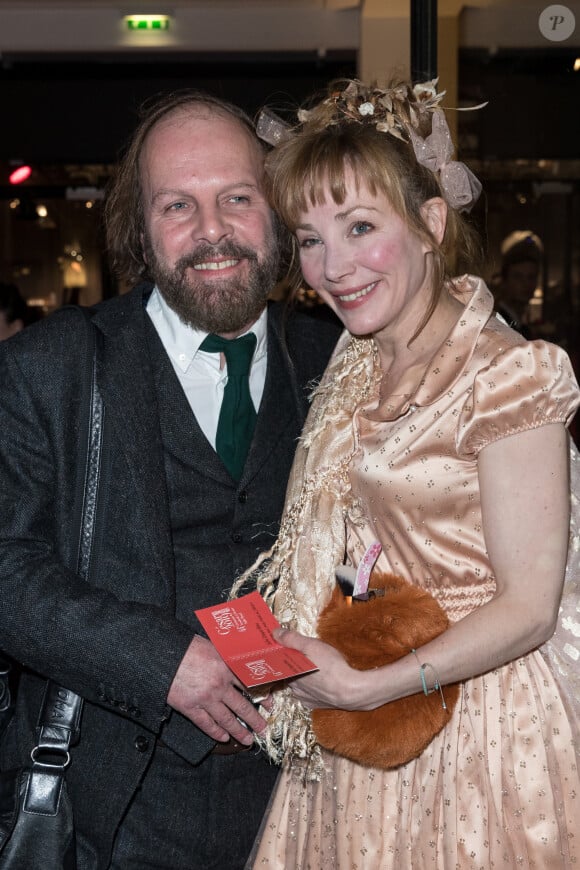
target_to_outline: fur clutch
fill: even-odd
[[[394,661],[431,640],[448,628],[448,618],[438,602],[427,592],[394,575],[373,572],[370,589],[375,591],[368,601],[353,601],[350,606],[340,589],[336,588],[330,601],[319,617],[318,636],[341,652],[352,667],[363,670],[379,667]],[[386,704],[371,711],[347,711],[339,709],[316,709],[312,711],[312,723],[317,740],[321,746],[363,765],[390,769],[417,757],[449,720],[459,695],[459,684],[444,687],[445,709],[439,691],[425,696],[424,691]],[[376,595],[376,590],[384,590],[380,597]],[[420,677],[418,664],[417,682]]]

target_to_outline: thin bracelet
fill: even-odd
[[[411,651],[415,656],[419,665],[420,677],[424,694],[427,696],[438,690],[441,698],[442,708],[447,711],[447,706],[445,701],[441,684],[436,669],[429,663],[422,664],[418,656],[416,649],[413,648]],[[425,670],[430,667],[434,677],[433,688],[429,689],[427,683]]]

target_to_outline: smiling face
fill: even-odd
[[[337,204],[328,191],[323,201],[308,207],[301,215],[296,230],[303,276],[340,318],[346,328],[354,335],[373,335],[380,341],[381,336],[399,335],[410,339],[422,320],[429,305],[432,289],[429,248],[394,211],[383,193],[372,194],[361,182],[357,186],[353,170],[347,167],[345,171],[346,193],[344,202]],[[444,205],[440,207],[438,200],[429,200],[424,207],[423,215],[427,225],[437,238],[440,234],[439,222],[444,227]]]
[[[146,139],[140,162],[144,218],[143,246],[149,270],[164,297],[184,322],[202,330],[233,337],[245,331],[259,316],[277,277],[278,265],[278,248],[272,215],[262,191],[262,156],[259,146],[236,119],[198,111],[178,111],[156,125]]]

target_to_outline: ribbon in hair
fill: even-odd
[[[440,184],[446,201],[453,208],[459,211],[468,211],[481,193],[482,185],[476,177],[463,162],[452,160],[454,146],[443,110],[436,109],[432,115],[432,131],[424,140],[409,126],[409,134],[416,158],[419,163],[439,175]]]

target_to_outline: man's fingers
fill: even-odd
[[[214,740],[227,741],[230,736],[244,745],[250,745],[253,741],[252,731],[261,732],[266,723],[229,669],[208,640],[197,635],[193,639],[176,673],[168,695],[168,703],[185,716]]]
[[[266,723],[264,718],[260,714],[251,700],[241,692],[234,689],[233,696],[228,696],[226,703],[236,716],[244,722],[250,730],[259,733],[264,729]]]
[[[214,699],[205,705],[194,708],[190,711],[189,718],[209,736],[218,741],[224,742],[232,738],[245,745],[251,745],[253,741],[253,731],[259,733],[265,726],[265,721],[252,704],[238,691],[232,687],[229,691],[225,693],[223,699]]]
[[[213,717],[204,709],[192,710],[188,718],[201,730],[214,740],[220,742],[228,742],[230,735],[224,728],[217,724]]]
[[[254,739],[252,731],[243,724],[246,720],[234,713],[227,704],[220,704],[209,711],[209,715],[213,718],[214,722],[226,732],[225,738],[219,738],[227,740],[231,737],[235,740],[245,745],[251,745]],[[254,728],[248,722],[250,729]],[[245,714],[249,717],[249,714]]]

